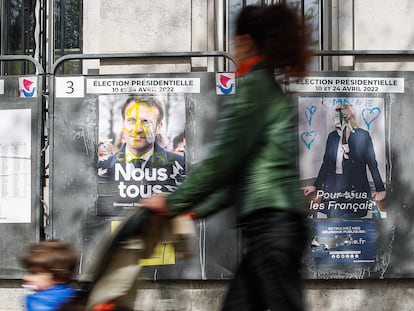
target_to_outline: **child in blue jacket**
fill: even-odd
[[[54,241],[43,241],[30,245],[21,259],[22,264],[29,272],[23,279],[23,286],[36,292],[27,296],[25,306],[27,311],[56,311],[63,304],[75,295],[75,290],[69,286],[73,273],[78,263],[78,254],[70,244],[60,241],[52,240]]]

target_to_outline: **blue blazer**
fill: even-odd
[[[367,166],[372,175],[375,186],[377,192],[385,190],[384,184],[380,175],[371,138],[367,130],[356,128],[350,135],[348,142],[350,151],[348,159],[343,159],[343,176],[345,179],[347,191],[366,192],[370,197],[371,193],[367,175]],[[332,131],[328,136],[325,152],[320,170],[314,185],[318,189],[320,189],[326,192],[335,192],[336,186],[336,159],[339,141],[340,137],[337,131]]]

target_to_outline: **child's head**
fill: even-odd
[[[42,290],[57,284],[61,284],[68,283],[71,279],[78,262],[78,254],[71,245],[65,242],[53,240],[54,241],[43,241],[30,245],[21,259],[22,264],[31,274],[24,276],[24,284],[36,290]]]

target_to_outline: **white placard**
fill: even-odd
[[[12,109],[10,110],[0,110],[0,118],[2,121],[0,124],[0,182],[2,186],[0,189],[0,224],[5,223],[31,223],[31,116],[31,109]]]
[[[175,93],[200,93],[200,78],[96,78],[92,79],[87,79],[87,94],[118,94],[141,93],[154,93],[158,94]]]
[[[354,77],[332,77],[311,76],[297,79],[292,79],[289,84],[289,91],[296,92],[321,92],[362,93],[404,93],[404,78],[380,77],[376,78]]]
[[[56,84],[55,88],[56,92],[56,98],[83,98],[85,93],[84,90],[84,77],[80,77],[79,76],[75,77],[56,77],[55,80]]]
[[[4,93],[4,80],[0,80],[0,94],[3,95]]]

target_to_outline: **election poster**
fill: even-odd
[[[98,150],[98,187],[97,216],[112,216],[121,215],[125,212],[138,207],[140,199],[149,197],[155,194],[172,192],[185,180],[185,96],[181,94],[172,94],[162,95],[147,93],[143,94],[125,94],[99,95],[98,100],[99,137]]]
[[[412,249],[407,242],[413,236],[412,213],[409,202],[413,201],[412,162],[413,148],[410,142],[413,115],[414,77],[408,72],[316,72],[292,82],[286,87],[298,112],[298,130],[297,141],[302,192],[308,187],[315,187],[305,197],[303,205],[308,214],[308,237],[301,270],[305,278],[320,279],[400,278],[414,275]],[[55,98],[50,107],[51,143],[50,179],[51,191],[49,224],[46,228],[51,238],[73,240],[82,251],[83,265],[94,262],[94,251],[104,233],[112,232],[143,195],[155,194],[159,184],[164,192],[176,186],[166,183],[171,174],[143,165],[144,159],[137,159],[141,166],[118,167],[118,180],[107,178],[110,166],[99,166],[99,162],[108,161],[126,141],[123,133],[132,132],[125,122],[131,122],[133,132],[140,126],[146,140],[131,135],[132,145],[148,144],[148,140],[156,142],[166,151],[173,152],[173,139],[184,130],[185,144],[178,149],[185,152],[185,164],[183,168],[187,178],[208,153],[219,115],[234,85],[230,75],[197,72],[181,74],[154,73],[137,75],[67,76],[55,77]],[[179,258],[173,245],[167,241],[159,244],[154,255],[139,263],[146,266],[142,271],[142,277],[149,280],[185,279],[190,280],[233,279],[243,249],[238,228],[234,222],[237,216],[235,209],[231,208],[206,218],[194,220],[195,238],[191,242],[192,258],[185,260]],[[159,118],[140,118],[144,112],[158,112],[156,108],[140,105],[144,100],[135,100],[123,119],[122,107],[130,97],[145,95],[159,95],[165,108],[161,128],[157,127]],[[120,162],[127,162],[126,155],[115,158]],[[121,206],[115,206],[119,196]],[[347,176],[352,182],[348,189]],[[7,93],[6,82],[3,93]]]
[[[389,185],[389,144],[390,100],[396,97],[389,94],[404,94],[404,78],[378,74],[332,73],[327,75],[319,74],[293,80],[288,88],[294,95],[297,104],[298,138],[300,177],[305,206],[308,216],[309,237],[305,260],[305,269],[312,278],[355,278],[370,272],[383,273],[387,256],[383,241],[389,238],[386,232],[387,222],[393,218],[388,208],[393,203],[387,196],[391,195],[387,189]]]
[[[235,91],[234,73],[162,73],[85,76],[59,76],[55,78],[52,126],[53,139],[51,167],[52,182],[53,228],[64,228],[51,233],[54,238],[74,239],[82,250],[84,268],[96,260],[94,251],[103,237],[115,231],[126,217],[141,207],[142,198],[147,198],[156,194],[167,194],[175,191],[209,152],[209,147],[217,126],[218,116],[224,103]],[[145,266],[140,275],[146,279],[172,279],[176,278],[191,279],[225,279],[233,277],[238,259],[238,233],[233,224],[234,210],[230,208],[207,219],[195,220],[192,224],[195,230],[194,237],[188,241],[189,250],[195,255],[186,260],[180,258],[178,249],[171,240],[161,241],[149,257],[140,259],[139,264]],[[72,220],[69,227],[67,219]]]
[[[329,96],[325,97],[298,97],[299,124],[300,172],[304,187],[309,214],[316,218],[386,218],[385,189],[386,167],[385,136],[385,106],[383,97],[366,97]]]

